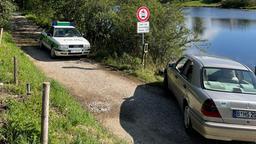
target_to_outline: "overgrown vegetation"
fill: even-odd
[[[220,2],[207,2],[200,0],[197,0],[193,1],[188,1],[180,3],[182,6],[187,7],[219,7],[221,5]]]
[[[8,25],[9,19],[10,19],[12,14],[15,9],[15,7],[11,1],[9,0],[1,0],[0,3],[0,28],[6,27]]]
[[[182,6],[191,7],[202,7],[206,6],[207,7],[215,7],[232,8],[254,8],[256,5],[256,1],[254,0],[188,0],[182,1],[182,0],[178,2],[182,4]]]
[[[231,8],[238,8],[251,7],[256,6],[256,1],[254,0],[222,0],[221,5],[222,3],[222,7]]]
[[[24,100],[11,100],[7,103],[9,108],[6,115],[6,123],[3,128],[0,128],[0,142],[15,144],[40,143],[40,125],[41,103],[41,97],[42,81],[51,81],[50,106],[50,117],[49,121],[50,143],[58,144],[61,143],[100,143],[125,143],[115,138],[100,126],[92,116],[82,108],[78,102],[72,97],[66,89],[57,82],[48,78],[34,66],[27,56],[14,44],[10,35],[5,33],[4,36],[3,43],[0,47],[0,81],[5,83],[5,88],[10,90],[13,94],[17,94],[24,97]],[[12,85],[12,75],[13,65],[12,60],[13,56],[16,56],[18,60],[19,70],[19,86]],[[27,82],[31,83],[32,89],[32,95],[28,97],[25,94],[25,87]]]
[[[93,56],[97,59],[106,62],[106,59],[116,60],[117,65],[123,65],[122,63],[118,63],[123,55],[128,55],[133,59],[141,58],[142,53],[141,40],[141,35],[136,33],[136,28],[137,22],[136,15],[136,11],[138,7],[145,5],[149,7],[151,12],[150,25],[150,33],[146,34],[146,42],[149,43],[148,65],[147,69],[152,71],[153,77],[156,70],[165,66],[170,59],[175,59],[180,56],[184,47],[188,42],[189,32],[185,27],[183,16],[180,8],[173,4],[163,4],[158,1],[160,0],[142,0],[138,1],[124,0],[120,1],[114,0],[75,0],[77,1],[69,0],[65,1],[59,0],[51,0],[47,1],[41,0],[26,0],[25,3],[24,10],[30,15],[29,17],[33,19],[38,23],[43,25],[50,24],[50,21],[55,20],[73,20],[82,33],[84,33],[86,37],[90,42],[93,47]],[[138,71],[142,72],[142,68],[134,67],[126,70]],[[125,65],[134,65],[129,63],[128,63]],[[116,57],[119,59],[114,59]]]

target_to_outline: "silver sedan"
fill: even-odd
[[[185,55],[175,63],[170,63],[168,64],[164,74],[164,85],[173,92],[184,114],[184,125],[187,132],[195,130],[205,137],[205,138],[229,141],[233,140],[246,141],[256,141],[256,78],[253,72],[248,67],[237,62],[229,59],[212,56],[201,56]]]

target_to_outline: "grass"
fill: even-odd
[[[29,13],[24,16],[29,20],[33,21],[34,22],[38,25],[43,27],[48,26],[50,26],[48,25],[52,22],[50,21],[48,21],[50,20],[44,17],[45,16],[39,17],[38,18],[35,14]]]
[[[151,65],[150,64],[146,65],[146,68],[143,67],[139,58],[135,58],[125,53],[120,57],[112,58],[114,57],[109,57],[105,60],[102,62],[110,66],[122,71],[127,74],[130,75],[134,76],[141,80],[145,82],[152,82],[161,81],[163,80],[162,76],[156,74],[156,69]]]
[[[245,7],[240,8],[242,9],[251,10],[256,10],[256,6],[249,6]]]
[[[18,48],[12,40],[11,34],[5,33],[4,32],[3,43],[0,47],[0,82],[4,83],[6,88],[13,94],[17,94],[26,97],[22,100],[15,100],[13,99],[8,101],[8,105],[9,109],[6,113],[6,123],[3,128],[0,129],[0,142],[13,143],[13,144],[40,143],[40,132],[41,96],[42,82],[47,81],[51,81],[50,104],[49,131],[49,143],[57,144],[66,143],[74,143],[80,144],[84,143],[93,144],[99,144],[104,143],[113,144],[126,143],[122,140],[118,139],[100,125],[91,114],[84,109],[70,94],[65,88],[56,81],[48,78],[39,70],[38,70],[24,53],[23,51]],[[13,64],[12,60],[15,55],[18,59],[19,73],[19,86],[12,85],[12,74]],[[27,82],[31,83],[32,89],[32,95],[28,97],[25,96],[25,87]]]
[[[200,1],[202,0],[199,0],[195,1],[191,1],[183,2],[182,1],[181,6],[186,7],[219,7],[220,5],[220,3],[207,3]]]

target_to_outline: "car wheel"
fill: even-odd
[[[82,58],[88,58],[88,55],[81,55],[83,56],[79,56]]]
[[[164,72],[164,77],[163,84],[165,89],[168,89],[168,79],[166,69]]]
[[[184,118],[183,116],[184,122],[184,126],[187,133],[192,133],[193,130],[190,117],[189,113],[190,113],[189,107],[187,104],[184,108],[183,112],[184,114]]]
[[[51,48],[51,50],[50,54],[51,58],[56,58],[56,56],[55,52],[53,48]]]

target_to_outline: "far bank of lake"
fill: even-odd
[[[201,1],[203,0],[198,0],[194,1],[190,1],[184,2],[180,2],[180,5],[183,7],[206,7],[210,8],[208,7],[222,8],[222,6],[220,2],[216,3],[206,3]],[[250,10],[252,9],[256,9],[256,6],[250,6],[246,7],[239,7],[235,9],[246,9]]]

